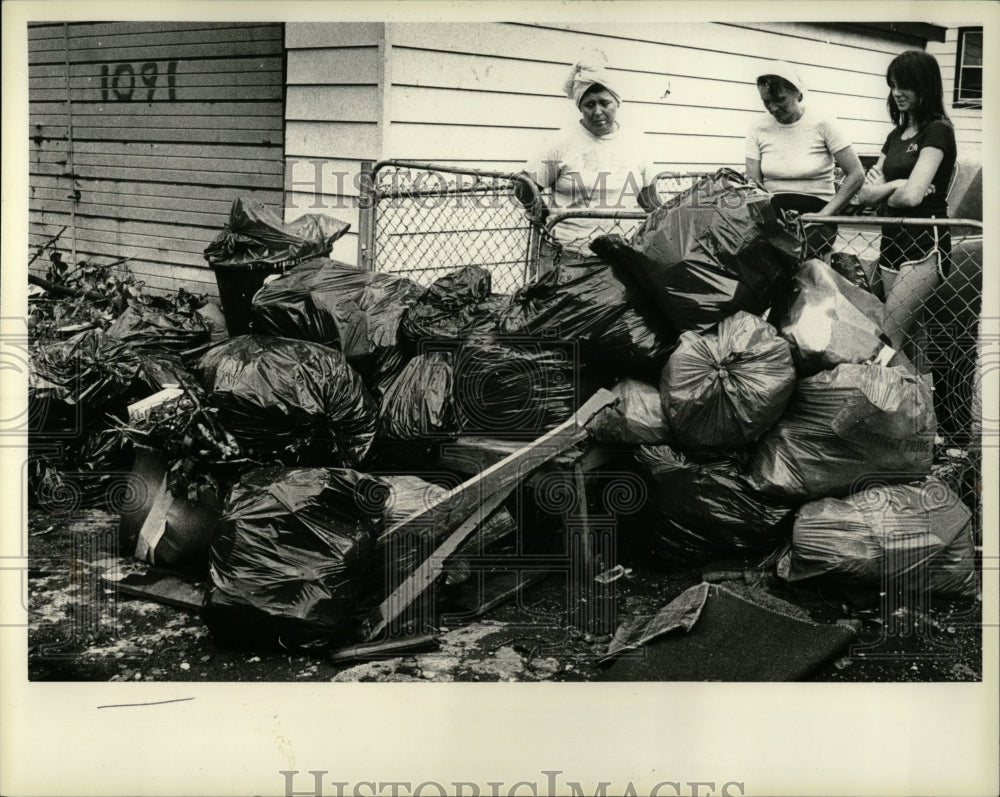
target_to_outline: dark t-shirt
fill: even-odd
[[[902,129],[896,128],[888,136],[882,150],[886,157],[883,166],[883,174],[886,181],[909,178],[923,147],[933,147],[942,151],[944,156],[932,181],[935,190],[916,207],[905,211],[907,216],[923,217],[947,215],[947,193],[955,163],[957,150],[953,126],[944,121],[936,120],[928,124],[914,136],[906,141],[901,138]]]

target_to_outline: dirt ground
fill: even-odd
[[[327,654],[293,655],[271,651],[227,648],[217,644],[198,613],[121,594],[101,575],[145,569],[139,563],[114,552],[118,517],[99,510],[82,510],[70,516],[35,512],[29,518],[29,571],[27,581],[29,616],[28,673],[32,681],[355,681],[470,682],[592,681],[602,677],[597,659],[607,648],[611,634],[590,634],[574,629],[568,619],[565,580],[557,575],[543,580],[476,619],[455,602],[450,613],[447,597],[436,633],[437,649],[355,663],[334,663]],[[854,645],[812,674],[810,680],[863,682],[978,681],[982,679],[981,605],[978,599],[947,601],[924,595],[862,609],[814,589],[795,589],[760,571],[734,565],[673,571],[656,570],[622,558],[626,573],[614,582],[617,620],[652,615],[685,589],[706,579],[746,594],[757,602],[822,623],[849,622],[859,629]]]

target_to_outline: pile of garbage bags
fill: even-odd
[[[884,307],[841,257],[839,272],[820,260],[798,261],[798,235],[761,188],[723,170],[652,213],[631,240],[609,235],[592,242],[593,257],[562,263],[509,296],[494,294],[489,269],[465,265],[424,287],[404,277],[364,272],[328,257],[330,242],[347,228],[337,221],[304,220],[298,233],[258,208],[240,205],[226,231],[206,251],[214,266],[283,262],[283,272],[254,292],[247,331],[228,337],[201,315],[154,303],[131,305],[105,328],[33,346],[29,389],[34,433],[64,430],[117,431],[78,447],[77,458],[126,470],[130,443],[159,449],[171,494],[195,503],[210,490],[220,518],[205,556],[212,589],[205,616],[219,638],[298,648],[322,647],[356,638],[361,613],[382,599],[426,558],[448,529],[423,525],[405,536],[386,533],[402,519],[438,500],[447,490],[434,470],[436,448],[464,435],[531,442],[569,418],[598,386],[612,389],[620,401],[596,416],[588,432],[645,480],[647,501],[623,528],[666,567],[785,551],[777,572],[789,581],[840,578],[871,587],[933,563],[932,588],[968,595],[975,587],[969,513],[952,492],[930,507],[926,498],[950,489],[930,479],[936,423],[929,383],[886,346]],[[501,505],[446,565],[450,580],[462,579],[462,558],[509,539],[519,525]],[[53,472],[37,472],[53,493]],[[922,530],[916,538],[901,532],[915,523]]]

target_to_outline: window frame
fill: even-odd
[[[983,26],[972,26],[958,28],[957,39],[955,69],[953,93],[953,107],[960,108],[982,108],[982,95],[977,99],[962,96],[962,85],[963,59],[965,47],[965,38],[968,33],[979,33],[982,38]],[[979,69],[982,75],[983,69],[982,63],[979,67],[968,67],[972,69]]]

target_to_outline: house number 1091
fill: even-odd
[[[150,61],[135,65],[127,62],[119,63],[112,68],[107,64],[101,65],[101,101],[111,100],[125,102],[136,100],[152,101],[157,89],[161,89],[162,100],[162,88],[166,89],[167,95],[166,99],[170,101],[176,100],[176,79],[177,61],[173,60],[166,63],[165,75],[161,74],[160,62]]]

